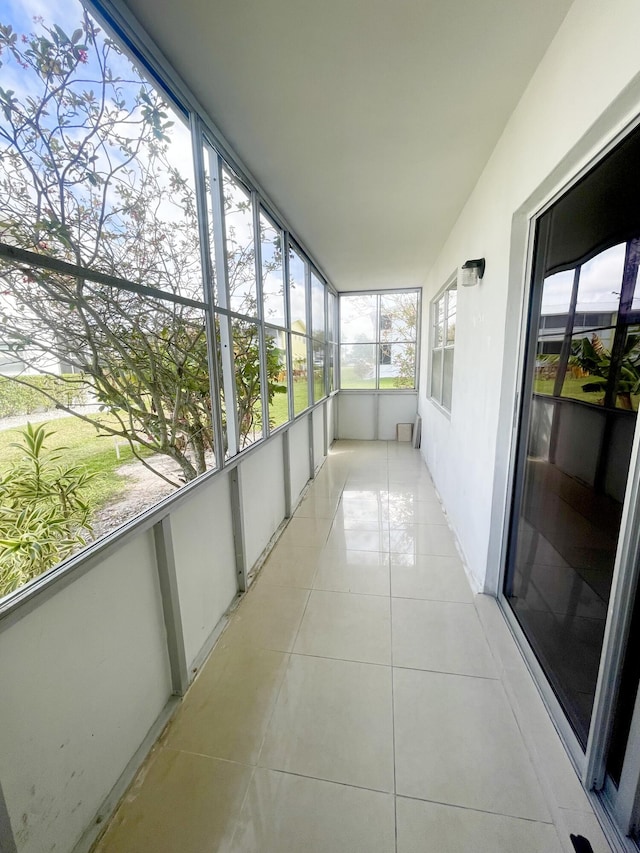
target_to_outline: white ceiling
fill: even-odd
[[[479,176],[509,116],[572,2],[567,0],[256,0],[126,0],[128,6],[196,95],[245,164],[257,178],[339,290],[420,285]]]

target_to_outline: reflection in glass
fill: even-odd
[[[367,389],[376,387],[376,356],[379,348],[374,344],[344,344],[340,346],[341,370],[341,388],[346,389]]]
[[[543,280],[539,316],[532,318],[531,331],[536,335],[535,352],[528,365],[532,388],[528,429],[520,439],[527,442],[518,473],[522,496],[518,514],[513,518],[505,594],[583,746],[587,741],[601,652],[640,387],[640,328],[631,310],[630,292],[638,270],[631,251],[623,245],[609,248],[574,269],[550,275]]]
[[[282,232],[274,226],[266,216],[261,211],[260,218],[262,277],[263,307],[264,321],[276,325],[285,326],[285,296],[282,251]]]
[[[255,249],[252,205],[250,195],[227,171],[223,170],[224,217],[226,241],[229,299],[229,309],[235,312],[252,316],[257,316],[257,292],[255,276]]]
[[[299,334],[291,333],[291,349],[293,381],[293,392],[294,412],[295,416],[309,407],[308,361],[307,338]]]
[[[289,292],[291,329],[298,333],[306,333],[307,325],[306,308],[307,304],[306,289],[306,263],[295,249],[289,248],[289,281],[290,285]]]
[[[268,390],[269,422],[271,430],[289,421],[288,402],[287,347],[287,333],[281,330],[266,327],[265,335],[268,377]]]

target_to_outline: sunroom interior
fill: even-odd
[[[640,283],[640,130],[640,8],[629,0],[500,0],[198,3],[167,0],[89,0],[84,4],[8,3],[0,41],[2,180],[0,354],[0,489],[8,506],[10,464],[25,536],[0,534],[0,720],[0,849],[8,853],[150,851],[465,851],[634,851],[640,844],[640,726],[637,583],[640,564]],[[40,559],[49,538],[26,539],[24,460],[12,442],[29,421],[31,450],[73,422],[99,433],[111,468],[78,483],[105,506],[88,524],[32,574],[15,568],[24,550]],[[13,388],[34,390],[47,402],[16,414],[1,399]]]

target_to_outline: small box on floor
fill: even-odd
[[[396,440],[399,442],[411,442],[412,436],[413,424],[409,423],[398,423],[396,431]]]

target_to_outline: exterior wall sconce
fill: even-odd
[[[484,257],[479,259],[474,259],[468,260],[461,266],[461,285],[465,287],[475,286],[483,277],[485,269],[485,261]]]

